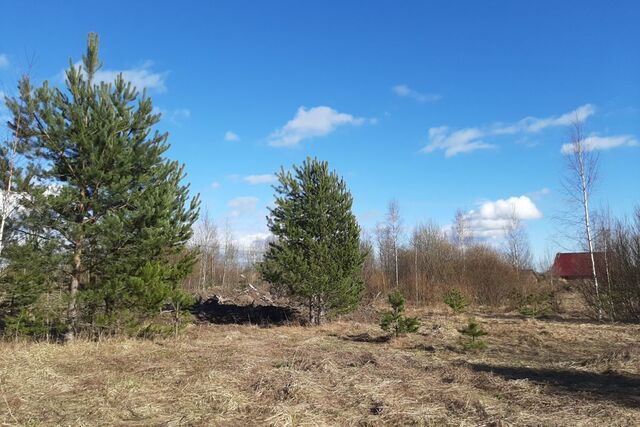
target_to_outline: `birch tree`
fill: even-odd
[[[590,149],[583,131],[583,126],[580,118],[576,117],[571,126],[569,142],[562,147],[565,161],[565,172],[561,182],[568,204],[572,209],[567,212],[566,220],[577,225],[579,240],[584,244],[590,255],[591,270],[598,316],[600,321],[602,317],[602,305],[594,252],[594,236],[591,219],[590,208],[591,197],[598,178],[598,155]]]

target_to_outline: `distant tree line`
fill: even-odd
[[[373,233],[363,233],[361,243],[363,252],[368,254],[364,262],[363,275],[369,296],[384,295],[398,288],[412,302],[418,304],[440,303],[447,292],[453,289],[461,290],[476,304],[494,306],[507,306],[516,304],[522,294],[532,287],[531,276],[532,260],[527,236],[521,224],[516,220],[505,229],[506,243],[505,247],[497,247],[475,239],[463,213],[457,211],[450,231],[432,222],[419,224],[407,231],[403,230],[399,204],[395,201],[390,201],[385,219],[377,225]]]

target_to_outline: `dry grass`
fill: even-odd
[[[495,425],[592,425],[625,426],[640,425],[640,326],[523,320],[518,318],[478,316],[489,333],[487,351],[472,353],[461,352],[456,329],[465,322],[466,316],[453,317],[440,313],[419,312],[424,322],[419,334],[386,343],[373,342],[380,331],[374,324],[343,320],[317,328],[290,326],[267,328],[233,325],[204,325],[190,327],[181,338],[155,341],[119,340],[100,342],[78,342],[68,345],[21,343],[0,343],[0,421],[6,425],[168,425]]]

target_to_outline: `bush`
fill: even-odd
[[[463,342],[463,347],[467,350],[482,349],[486,348],[486,343],[478,338],[483,336],[488,335],[488,332],[482,330],[480,326],[474,319],[470,319],[466,327],[458,330],[458,332],[469,338]]]
[[[444,301],[453,311],[453,312],[457,314],[463,312],[468,305],[468,303],[463,295],[458,289],[454,289],[450,291],[445,295]]]
[[[405,301],[403,295],[398,291],[393,291],[388,297],[388,301],[392,309],[391,311],[384,313],[380,323],[382,329],[387,332],[392,331],[395,337],[409,333],[417,332],[420,324],[417,318],[404,317],[405,306],[404,308]]]
[[[551,295],[547,293],[532,293],[523,298],[520,305],[519,310],[522,315],[535,318],[549,314],[552,310],[552,306]]]

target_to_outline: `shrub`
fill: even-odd
[[[470,319],[467,326],[457,331],[463,335],[469,338],[463,342],[463,346],[466,350],[481,349],[486,348],[486,343],[478,338],[483,336],[488,335],[488,332],[484,331],[480,326],[474,319]]]
[[[547,293],[532,293],[523,298],[520,305],[519,310],[522,315],[535,318],[549,314],[552,309],[551,295]]]
[[[457,289],[450,290],[445,296],[444,301],[453,311],[453,312],[457,314],[463,312],[468,305],[468,303],[463,294]]]
[[[393,291],[388,297],[388,301],[392,309],[391,311],[384,313],[380,323],[381,328],[385,331],[389,332],[390,331],[397,337],[409,333],[413,333],[417,331],[419,327],[419,320],[416,318],[412,318],[404,316],[405,306],[405,299],[399,291]]]

